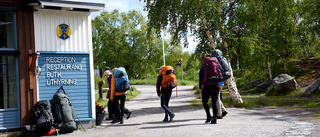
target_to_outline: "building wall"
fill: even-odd
[[[63,76],[53,76],[52,79],[58,80],[61,78],[74,78],[78,81],[83,81],[83,79],[88,79],[88,83],[81,85],[88,88],[79,89],[80,83],[74,84],[47,85],[44,81],[50,80],[47,75],[42,73],[38,78],[38,96],[38,100],[49,99],[51,94],[56,91],[52,90],[60,86],[64,86],[65,91],[70,93],[68,96],[73,104],[74,107],[79,116],[81,121],[91,120],[95,117],[94,98],[95,100],[93,58],[92,45],[91,22],[91,17],[89,12],[73,11],[66,11],[47,9],[40,9],[34,12],[35,50],[40,54],[38,60],[38,64],[45,73],[52,74],[60,74]],[[65,71],[46,71],[46,65],[51,64],[43,58],[50,57],[55,57],[59,56],[66,57],[75,57],[78,62],[78,55],[83,58],[89,58],[87,63],[74,62],[87,66],[78,70],[84,73],[77,73]],[[64,40],[59,38],[57,35],[57,27],[61,24],[67,24],[71,29],[71,34],[69,38]],[[45,92],[39,90],[50,90]]]
[[[68,52],[88,52],[90,51],[89,34],[91,34],[91,25],[88,29],[90,21],[92,20],[87,17],[91,14],[87,12],[64,11],[56,10],[52,10],[40,9],[34,12],[34,21],[35,39],[36,51],[45,51]],[[70,38],[66,40],[63,40],[57,37],[56,29],[58,25],[63,23],[68,24],[71,28],[72,32]]]

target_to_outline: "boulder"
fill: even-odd
[[[276,77],[272,80],[272,84],[273,88],[277,91],[291,91],[296,90],[298,89],[298,85],[295,79],[289,75],[287,74],[282,74]]]
[[[318,79],[318,80],[309,87],[308,87],[304,93],[304,94],[309,95],[313,93],[318,90],[319,90],[320,86],[320,79]]]
[[[246,88],[249,89],[255,88],[256,87],[261,83],[261,79],[255,79],[251,81],[246,84]]]
[[[257,86],[260,92],[261,91],[267,91],[267,89],[271,86],[272,82],[271,80],[266,80],[268,81],[265,81],[261,83]]]

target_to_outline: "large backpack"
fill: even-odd
[[[58,130],[59,128],[61,132],[68,133],[72,132],[77,129],[77,125],[75,121],[76,115],[74,108],[73,108],[71,103],[65,92],[64,93],[58,92],[54,94],[53,100],[54,108],[53,114]]]
[[[219,62],[220,66],[220,70],[222,74],[224,80],[226,80],[231,77],[231,72],[229,66],[229,65],[226,58],[223,55],[222,51],[218,49],[216,49],[212,52],[211,56],[214,57],[216,57]]]
[[[163,66],[161,69],[162,78],[162,82],[161,87],[164,88],[173,88],[177,86],[176,76],[175,75],[174,68],[171,66]]]
[[[223,80],[223,78],[220,70],[219,67],[220,66],[218,61],[216,57],[208,57],[204,58],[203,62],[204,72],[203,83],[206,84],[216,84]]]
[[[36,103],[34,107],[34,116],[36,125],[35,130],[38,133],[44,133],[48,132],[53,128],[54,124],[54,120],[51,109],[51,105],[49,101],[47,100],[41,100]]]
[[[119,67],[114,70],[114,75],[116,83],[115,91],[117,92],[121,91],[125,91],[130,90],[130,85],[127,73],[126,72],[125,68],[121,67]]]

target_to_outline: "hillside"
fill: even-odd
[[[305,89],[312,84],[318,79],[320,78],[320,57],[310,57],[312,58],[302,59],[296,62],[296,67],[301,68],[299,69],[303,70],[308,73],[297,78],[297,82],[301,88]]]

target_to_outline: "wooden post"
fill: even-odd
[[[32,90],[34,89],[34,72],[36,63],[37,55],[38,57],[39,53],[33,53],[32,50],[29,50],[28,53],[29,57],[28,55],[29,67],[29,89]]]
[[[100,81],[99,83],[98,81],[99,89],[99,99],[102,99],[103,98],[103,94],[102,85],[106,83],[104,81]]]

